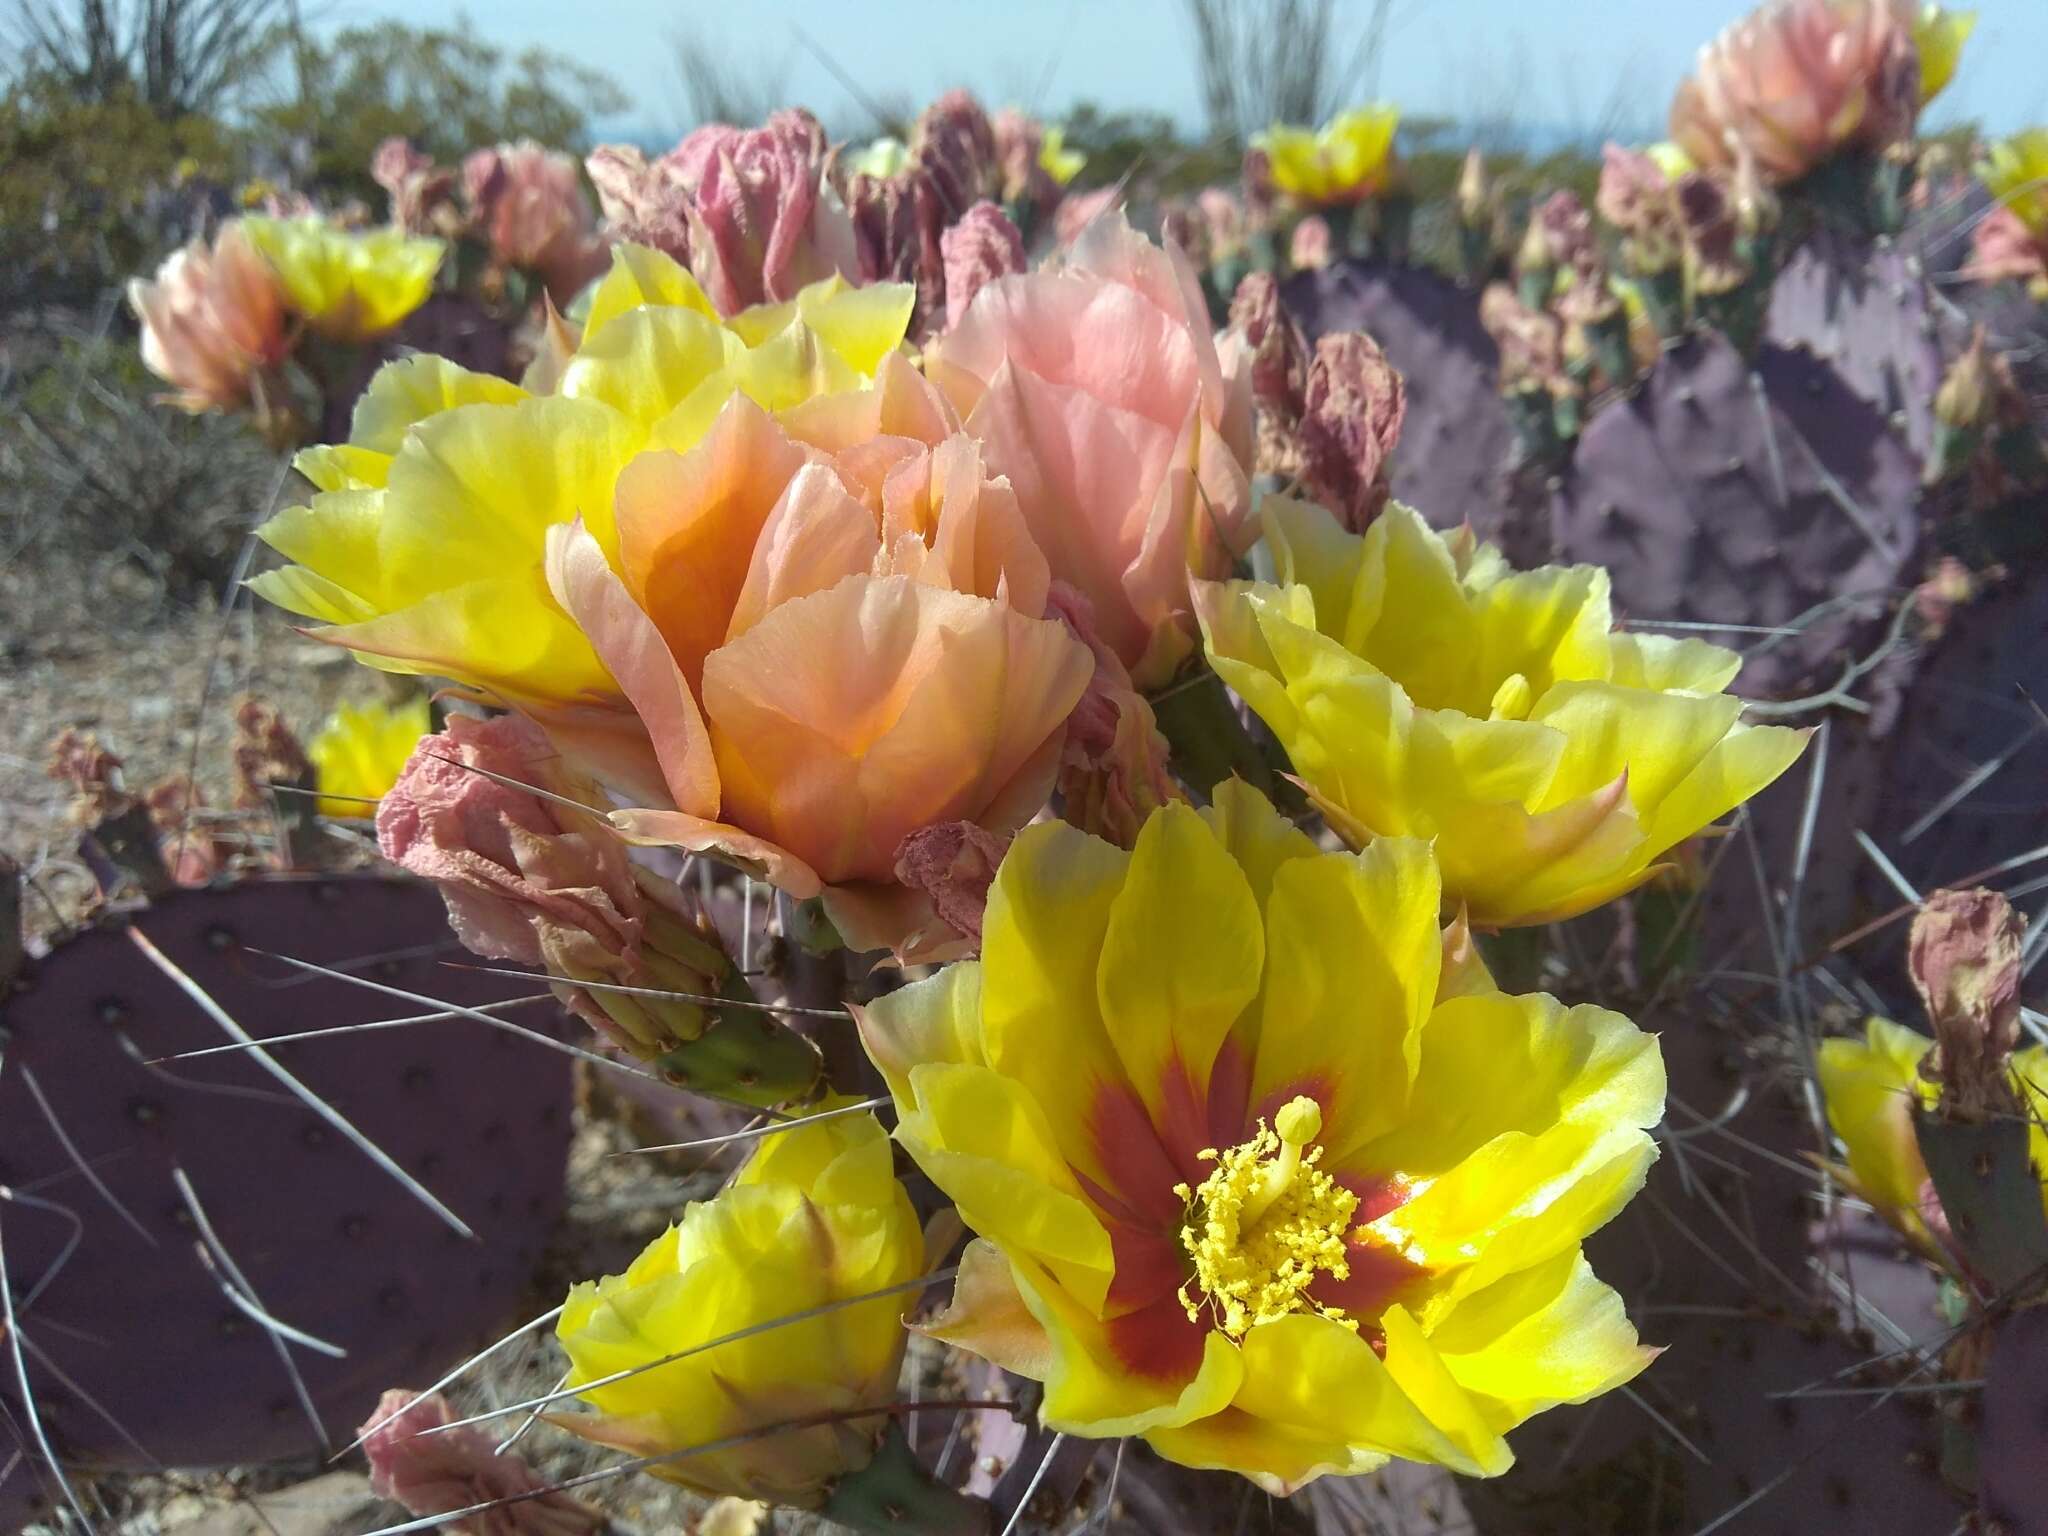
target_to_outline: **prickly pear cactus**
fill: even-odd
[[[1452,528],[1468,519],[1483,539],[1513,538],[1503,526],[1514,500],[1507,484],[1507,469],[1516,439],[1498,392],[1498,350],[1479,322],[1477,295],[1426,269],[1344,261],[1294,275],[1283,287],[1283,300],[1311,343],[1328,333],[1359,330],[1374,338],[1403,376],[1407,394],[1406,415],[1391,474],[1392,496],[1418,510],[1436,527]]]
[[[1918,892],[1976,882],[2002,887],[2040,874],[2037,866],[1975,879],[2001,862],[2048,844],[2048,730],[2037,713],[2048,668],[2048,580],[2035,572],[1958,609],[1917,672],[1889,742],[1878,796],[1867,824],[1870,836]],[[1853,955],[1867,979],[1909,1016],[1917,1009],[1894,928],[1858,946]],[[1861,907],[1874,914],[1897,907],[1903,897],[1865,857],[1858,860]]]
[[[1830,230],[1818,230],[1779,272],[1771,291],[1765,339],[1785,348],[1802,347],[1833,366],[1847,385],[1877,409],[1915,454],[1925,459],[1934,443],[1934,397],[1941,384],[1944,362],[1931,295],[1918,260],[1885,238],[1869,244]]]
[[[1753,698],[1787,698],[1831,684],[1881,637],[1889,611],[1881,599],[1918,575],[1918,464],[1909,449],[1831,368],[1800,352],[1765,346],[1752,367],[1720,337],[1702,333],[1664,354],[1637,392],[1594,415],[1553,498],[1553,526],[1559,559],[1604,564],[1612,572],[1617,611],[1631,619],[1798,628],[1793,635],[1709,634],[1746,650],[1737,690]]]
[[[1738,971],[1772,975],[1815,956],[1867,915],[1854,873],[1866,863],[1855,833],[1871,825],[1881,793],[1884,749],[1865,718],[1841,710],[1828,717],[1824,756],[1819,742],[1809,748],[1801,763],[1746,804],[1746,827],[1700,845],[1699,861],[1703,877],[1687,957],[1698,972]],[[1813,810],[1810,835],[1805,831],[1809,805]],[[1802,835],[1809,837],[1801,866]]]
[[[1794,1085],[1799,1068],[1773,1031],[1749,1035],[1701,1017],[1672,1017],[1661,1036],[1671,1088],[1665,1147],[1645,1195],[1587,1245],[1594,1268],[1623,1292],[1645,1343],[1662,1347],[1660,1358],[1633,1386],[1639,1402],[1615,1396],[1573,1414],[1537,1420],[1512,1438],[1519,1464],[1503,1479],[1460,1486],[1477,1528],[1490,1536],[1684,1536],[1709,1528],[1733,1536],[1775,1536],[1819,1530],[1864,1533],[1949,1532],[1964,1512],[1939,1479],[1939,1428],[1924,1392],[1883,1397],[1896,1374],[1868,1364],[1897,1343],[1839,1326],[1837,1289],[1814,1279],[1809,1241],[1818,1180],[1802,1169],[1821,1139]],[[1858,1307],[1859,1328],[1876,1322]]]
[[[534,1267],[561,1206],[572,1100],[570,1058],[472,1019],[457,1018],[279,1046],[273,1058],[435,1195],[475,1235],[462,1235],[243,1052],[154,1065],[155,1058],[229,1042],[225,1030],[130,937],[140,932],[247,1032],[257,1038],[433,1010],[282,964],[276,953],[355,972],[378,983],[472,1007],[543,989],[439,962],[464,959],[431,888],[373,875],[261,880],[171,893],[138,912],[109,917],[31,964],[0,1008],[0,1182],[20,1196],[0,1203],[0,1233],[36,1403],[61,1458],[93,1467],[247,1462],[341,1445],[392,1383],[424,1383],[520,1319]],[[345,1354],[281,1340],[229,1297],[231,1289],[275,1319]],[[0,1386],[0,1417],[26,1423],[11,1372]],[[553,1028],[552,1003],[511,1011],[526,1027]],[[304,1392],[281,1361],[287,1350]]]
[[[2037,1305],[2017,1312],[2000,1325],[1992,1343],[1976,1440],[1980,1498],[1986,1531],[1997,1530],[2008,1536],[2048,1536],[2048,1431],[2048,1307]]]

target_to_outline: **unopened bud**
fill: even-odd
[[[1476,145],[1469,149],[1462,168],[1456,191],[1458,215],[1461,225],[1469,229],[1476,229],[1490,224],[1492,216],[1492,191],[1480,150]]]

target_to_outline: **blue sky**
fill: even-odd
[[[847,74],[878,95],[922,101],[949,85],[966,84],[992,104],[1019,101],[1053,117],[1078,100],[1158,110],[1193,124],[1200,110],[1181,0],[1010,0],[997,5],[948,0],[582,0],[414,0],[402,7],[380,0],[339,0],[324,12],[332,24],[390,14],[419,23],[448,23],[466,13],[511,45],[538,43],[603,68],[633,96],[634,109],[608,129],[623,136],[657,138],[689,121],[674,66],[673,38],[686,28],[736,61],[758,60],[771,75],[781,69],[786,99],[811,107],[837,128],[857,128],[861,115],[844,88],[796,39],[799,27]],[[1379,91],[1409,111],[1472,119],[1495,113],[1566,132],[1591,131],[1609,117],[1644,130],[1655,126],[1698,45],[1739,13],[1741,0],[1396,0]],[[2048,117],[2048,0],[1982,0],[1979,23],[1956,82],[1930,113],[1930,123],[1974,116],[1999,133]],[[1370,0],[1337,0],[1347,36],[1364,23]]]

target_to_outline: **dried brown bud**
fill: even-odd
[[[1936,891],[1927,897],[1913,923],[1908,945],[1908,966],[1935,1030],[1936,1048],[1922,1072],[1942,1085],[1940,1107],[1945,1114],[1974,1120],[2019,1109],[2009,1077],[2009,1062],[2020,1032],[2020,990],[2024,924],[2003,894],[1984,888]]]
[[[1405,414],[1405,388],[1401,377],[1371,337],[1355,332],[1325,336],[1317,342],[1307,381],[1300,432],[1303,454],[1303,476],[1310,489],[1353,531],[1362,531],[1388,500],[1388,462],[1399,436]]]

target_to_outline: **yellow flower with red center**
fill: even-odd
[[[1432,838],[1447,894],[1482,928],[1536,923],[1581,914],[1651,879],[1662,855],[1769,784],[1799,756],[1804,731],[1741,724],[1742,701],[1724,692],[1740,665],[1736,654],[1702,641],[1613,632],[1607,572],[1591,565],[1512,571],[1494,548],[1436,534],[1410,509],[1393,503],[1360,537],[1315,504],[1270,497],[1263,506],[1280,582],[1196,582],[1196,604],[1214,669],[1275,732],[1317,806],[1354,847],[1378,835]]]
[[[1609,1391],[1649,1362],[1616,1294],[1593,1276],[1580,1244],[1635,1194],[1652,1159],[1665,1082],[1656,1042],[1616,1013],[1500,993],[1439,933],[1440,881],[1425,843],[1383,838],[1359,855],[1324,853],[1252,791],[1233,781],[1204,813],[1172,804],[1153,814],[1129,853],[1057,822],[1030,827],[1014,842],[989,895],[980,961],[957,964],[859,1011],[863,1040],[895,1098],[899,1139],[974,1230],[950,1308],[927,1331],[1043,1384],[1046,1426],[1090,1437],[1140,1436],[1170,1460],[1241,1472],[1275,1493],[1401,1457],[1491,1476],[1512,1462],[1503,1434],[1535,1413]]]

